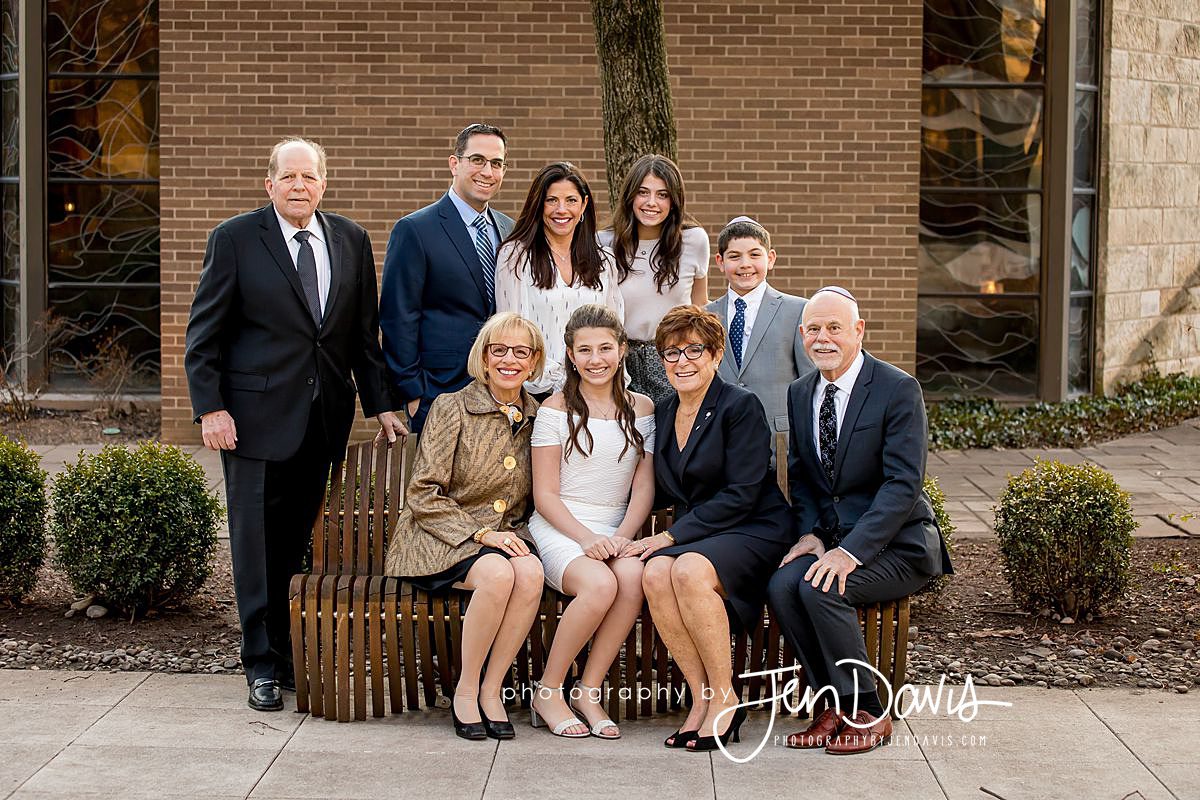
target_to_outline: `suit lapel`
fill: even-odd
[[[798,422],[798,445],[811,470],[820,475],[822,480],[826,480],[817,452],[814,438],[813,417],[812,405],[816,388],[819,382],[820,373],[814,369],[804,380],[800,394],[802,405],[798,410],[800,418]]]
[[[286,280],[291,285],[296,297],[300,302],[306,317],[312,320],[304,290],[299,278],[299,274],[283,239],[283,234],[275,215],[274,207],[269,205],[262,210],[260,217],[260,235],[262,242]]]
[[[667,405],[661,413],[656,413],[656,427],[659,432],[655,435],[656,464],[664,464],[667,452],[667,448],[675,446],[675,438],[673,432],[673,428],[666,430],[668,423],[672,425],[678,410],[678,395],[673,392],[666,401]],[[671,495],[681,498],[685,496],[680,480],[680,476],[675,475],[673,471],[666,469],[655,470],[656,477]]]
[[[766,292],[755,319],[747,349],[742,358],[740,374],[744,373],[755,353],[762,341],[769,326],[782,304],[782,295],[768,286]]]
[[[453,201],[447,194],[439,204],[438,210],[444,232],[455,248],[486,304],[490,302],[482,273],[482,267],[472,239]]]
[[[874,359],[864,352],[864,362],[852,391],[850,397],[842,423],[835,456],[834,473],[835,484],[850,446],[850,440],[858,418],[869,397],[874,367]]]
[[[330,282],[322,320],[322,328],[333,314],[335,301],[340,287],[345,281],[346,271],[342,261],[344,244],[341,232],[335,228],[330,218],[318,211],[317,216],[325,232],[328,245],[330,264]]]
[[[728,329],[728,300],[726,294],[709,304],[706,308],[719,316],[724,331],[725,349],[725,355],[718,369],[718,375],[729,382],[737,382],[738,372],[735,361],[732,355],[731,342]]]
[[[708,389],[696,417],[686,445],[683,450],[680,457],[680,471],[681,475],[685,472],[688,462],[696,450],[698,443],[713,426],[719,399],[725,384],[719,376],[714,376],[713,380]]]

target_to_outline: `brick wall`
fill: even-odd
[[[1194,2],[1164,2],[1160,0],[1129,0],[1114,4],[1106,35],[1108,48],[1105,113],[1107,190],[1102,202],[1101,266],[1103,271],[1102,371],[1105,388],[1138,373],[1151,361],[1164,371],[1200,372],[1200,188],[1200,6]]]
[[[369,229],[380,267],[388,231],[395,219],[438,198],[450,181],[446,161],[452,135],[471,120],[501,124],[510,136],[511,169],[496,205],[511,214],[519,210],[532,175],[549,160],[572,159],[591,177],[606,212],[599,88],[588,2],[483,2],[471,4],[379,0],[284,2],[269,0],[163,0],[161,7],[163,434],[169,441],[195,440],[182,365],[184,329],[208,231],[222,219],[265,203],[263,177],[268,147],[283,134],[301,133],[321,141],[330,154],[330,183],[322,208],[348,215]],[[774,284],[786,291],[806,293],[827,282],[847,285],[861,298],[871,350],[911,371],[914,362],[921,2],[719,4],[671,1],[667,4],[666,31],[683,169],[691,210],[713,235],[734,214],[752,214],[771,229],[779,255]],[[710,296],[724,290],[724,280],[712,270]]]

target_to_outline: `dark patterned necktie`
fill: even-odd
[[[472,224],[475,230],[475,245],[481,264],[489,301],[494,303],[495,295],[495,279],[496,257],[492,240],[488,228],[488,222],[486,216],[481,213]]]
[[[297,257],[297,270],[313,320],[319,327],[323,314],[319,294],[316,266],[315,253],[308,239],[312,235],[310,231],[300,230],[295,233],[293,238],[299,242],[299,251]]]
[[[838,438],[835,399],[837,388],[835,384],[830,383],[826,387],[823,400],[819,410],[819,441],[821,464],[828,482],[832,487],[834,472],[834,464]]]
[[[729,333],[730,337],[730,343],[738,369],[742,368],[743,342],[745,327],[745,311],[747,304],[743,298],[735,298],[735,313],[730,325]]]

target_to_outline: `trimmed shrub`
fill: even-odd
[[[939,530],[949,552],[953,557],[954,547],[953,535],[956,530],[948,513],[945,509],[945,494],[941,489],[936,478],[927,476],[924,480],[923,488],[930,500],[931,504]],[[946,587],[951,577],[947,575],[940,575],[931,579],[918,593],[934,593],[939,592]]]
[[[76,464],[68,464],[54,484],[52,532],[57,546],[57,561],[79,594],[91,594],[135,617],[149,609],[183,602],[201,587],[209,575],[222,508],[215,495],[207,493],[205,475],[198,462],[175,447],[147,441],[132,450],[111,444],[95,455],[81,454]]]
[[[1129,497],[1108,473],[1092,465],[1068,465],[1052,460],[1038,460],[1035,465],[1012,478],[1000,498],[995,520],[1005,576],[1019,605],[1035,613],[1047,608],[1065,617],[1079,619],[1088,613],[1096,613],[1122,596],[1130,581],[1132,537],[1136,524],[1130,512]]]
[[[1059,403],[1038,403],[1021,407],[1005,406],[989,398],[959,398],[929,405],[928,419],[931,450],[976,448],[1079,447],[1129,434],[1168,427],[1200,414],[1200,378],[1177,373],[1164,376],[1153,372],[1138,380],[1118,386],[1112,396],[1091,395]]]
[[[46,553],[46,472],[40,468],[40,456],[22,444],[0,435],[0,600],[11,602],[20,600],[32,589]]]

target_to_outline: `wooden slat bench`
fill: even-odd
[[[416,451],[416,437],[410,437],[405,447],[373,448],[370,442],[349,445],[343,464],[334,467],[321,515],[314,525],[311,573],[293,576],[290,587],[291,630],[297,693],[297,710],[344,722],[374,716],[435,705],[439,697],[451,698],[461,662],[458,649],[469,593],[428,594],[399,579],[381,575],[387,541],[401,507]],[[646,606],[609,673],[608,712],[614,721],[631,720],[678,708],[684,699],[684,679],[652,625]],[[740,674],[796,665],[795,656],[767,609],[760,627],[733,637],[734,686],[745,702],[767,698],[771,688],[769,678],[737,678]],[[894,690],[904,683],[909,620],[908,598],[859,608],[869,657]],[[568,598],[546,588],[536,622],[513,664],[512,687],[526,687],[541,677],[547,651]],[[779,481],[786,488],[786,436],[780,433],[776,442]],[[643,535],[670,527],[670,513],[658,512],[644,525]],[[586,648],[575,669],[586,659]]]

